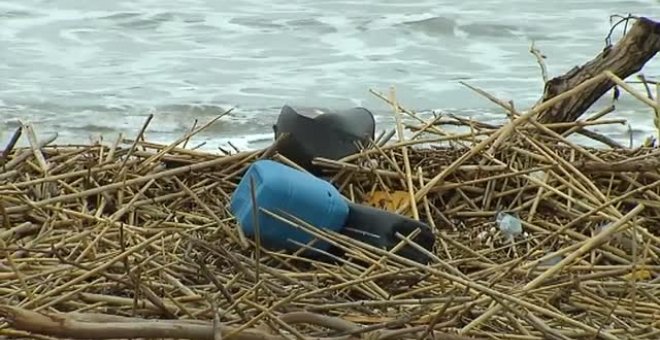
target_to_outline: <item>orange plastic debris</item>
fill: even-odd
[[[382,209],[393,212],[395,211],[405,203],[403,202],[409,202],[409,193],[404,191],[395,191],[391,192],[379,191],[375,191],[369,199],[367,203],[373,207]]]

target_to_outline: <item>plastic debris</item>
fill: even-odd
[[[514,238],[522,233],[522,225],[520,219],[510,214],[499,211],[496,216],[496,221],[501,232],[505,235],[510,239]]]
[[[545,178],[546,174],[544,171],[540,170],[536,171],[535,171],[529,174],[532,177],[538,180],[543,182]]]
[[[285,104],[281,109],[275,125],[273,125],[274,138],[277,139],[285,134],[289,135],[276,145],[277,152],[318,177],[323,175],[323,167],[313,162],[314,158],[318,157],[333,160],[338,160],[344,157],[358,153],[362,150],[358,145],[368,145],[369,141],[375,139],[375,120],[373,114],[365,108],[358,107],[342,110],[330,110],[318,107],[296,107]]]
[[[410,200],[410,196],[408,192],[404,191],[394,191],[389,193],[384,191],[375,191],[369,199],[367,203],[371,206],[377,208],[383,209],[392,212],[394,212],[402,205]]]
[[[283,250],[300,251],[300,244],[307,244],[317,237],[280,219],[290,220],[289,214],[319,229],[338,231],[342,228],[349,214],[349,208],[338,190],[331,184],[312,175],[272,160],[258,160],[248,168],[232,195],[229,207],[245,236],[256,238],[258,226],[261,243],[264,247],[277,251]],[[332,245],[325,241],[317,241],[313,247],[319,250],[328,250]],[[319,255],[317,251],[309,251],[309,255]],[[276,214],[281,218],[274,217],[263,210]],[[254,204],[252,200],[252,190],[254,190]],[[251,184],[254,177],[254,188]]]
[[[542,266],[553,266],[561,262],[564,258],[562,255],[556,255],[540,262],[539,265]]]
[[[627,274],[623,276],[624,279],[630,281],[636,281],[649,280],[651,277],[651,273],[649,270],[641,269],[642,270],[637,270],[631,273]]]
[[[514,240],[516,236],[522,234],[522,224],[519,218],[510,214],[498,211],[496,218],[496,222],[498,225],[500,231],[506,238],[510,243],[513,250],[515,256],[519,255],[518,254]]]
[[[641,234],[637,234],[634,238],[631,230],[615,233],[610,237],[610,241],[620,246],[627,251],[632,251],[635,241],[639,247],[639,245],[644,243],[644,240]],[[596,226],[596,234],[601,233],[612,227],[613,223],[603,223]]]
[[[431,252],[435,243],[435,237],[430,227],[424,223],[404,216],[367,205],[349,202],[349,210],[348,217],[341,231],[341,233],[355,240],[369,244],[379,249],[393,250],[402,240],[397,237],[397,233],[407,237],[417,229],[419,229],[419,233],[410,239],[426,251],[421,251],[416,247],[404,243],[395,253],[405,258],[421,263],[428,263],[431,259],[426,252]]]

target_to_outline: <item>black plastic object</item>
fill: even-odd
[[[311,173],[318,176],[322,173],[320,167],[313,165],[312,160],[316,157],[320,157],[335,160],[360,152],[356,142],[366,146],[370,140],[375,139],[375,120],[372,113],[365,108],[359,107],[343,110],[332,111],[319,108],[294,108],[288,105],[284,105],[281,110],[277,122],[273,127],[276,141],[283,133],[288,133],[288,137],[281,141],[276,148],[279,153],[301,166]]]
[[[435,240],[433,233],[427,224],[390,212],[365,205],[349,202],[349,212],[347,220],[340,232],[354,239],[371,245],[381,249],[390,250],[403,240],[396,236],[397,232],[405,237],[412,233],[415,229],[419,228],[420,232],[417,236],[410,239],[428,251],[432,251]],[[410,260],[425,264],[430,261],[430,256],[411,246],[407,244],[394,253]]]

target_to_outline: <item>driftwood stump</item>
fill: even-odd
[[[592,60],[581,66],[574,68],[564,75],[551,79],[546,83],[542,100],[544,102],[607,70],[624,79],[641,70],[645,64],[660,51],[660,23],[641,16],[634,24],[628,32],[614,45],[608,46],[597,56]],[[589,87],[579,96],[572,96],[539,113],[537,120],[542,123],[570,122],[578,119],[594,103],[615,85],[611,80],[606,79]]]

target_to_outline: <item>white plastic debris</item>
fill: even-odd
[[[364,168],[374,170],[372,169],[377,169],[379,165],[377,160],[373,159],[367,159],[362,162],[361,165]]]
[[[558,255],[551,257],[540,262],[539,265],[542,266],[553,266],[557,264],[563,260],[565,258],[561,255]]]
[[[523,230],[521,221],[516,217],[510,214],[502,212],[498,212],[496,216],[496,221],[500,230],[503,234],[507,236],[507,238],[512,239],[521,234]]]
[[[489,233],[489,232],[485,230],[481,232],[477,235],[477,239],[480,241],[482,241],[484,240],[488,237]]]
[[[605,230],[610,228],[612,224],[613,223],[602,223],[597,226],[597,233],[601,233],[605,231]]]
[[[514,254],[517,258],[518,254],[514,240],[515,237],[522,234],[522,224],[519,218],[510,214],[499,211],[496,216],[496,222],[498,226],[501,233],[503,234],[510,244]]]
[[[637,237],[633,237],[631,230],[627,230],[624,232],[618,232],[610,236],[610,241],[622,246],[626,251],[632,251],[636,240],[638,247],[645,242],[641,233],[636,233],[635,236]],[[612,227],[613,223],[602,223],[596,226],[596,234],[599,234],[603,232]]]
[[[541,170],[536,170],[538,171],[531,172],[529,175],[539,181],[543,182],[545,178],[546,173],[545,172]]]

